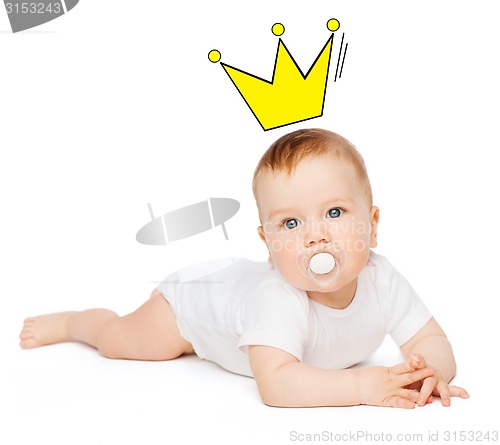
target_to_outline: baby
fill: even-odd
[[[51,314],[27,319],[20,335],[21,347],[26,349],[64,341],[81,341],[94,347],[105,357],[119,359],[170,360],[192,352],[233,372],[254,377],[264,403],[271,406],[290,407],[372,405],[411,408],[431,402],[433,396],[440,396],[443,406],[449,406],[451,396],[469,397],[464,389],[449,385],[456,369],[452,348],[445,334],[403,276],[396,271],[387,259],[371,251],[377,244],[379,209],[372,205],[372,192],[363,159],[352,144],[337,134],[324,130],[297,130],[280,138],[266,151],[255,170],[253,188],[261,224],[257,231],[269,251],[268,263],[237,259],[194,265],[170,275],[153,291],[149,300],[131,314],[121,317],[106,308]],[[370,356],[380,345],[386,334],[391,335],[407,361],[391,367],[378,366],[355,369],[349,368]]]

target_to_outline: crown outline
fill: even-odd
[[[281,37],[279,39],[271,81],[222,62],[220,64],[264,131],[266,131],[323,116],[334,35],[331,28],[332,33],[305,75],[293,57]],[[209,53],[209,59],[213,62],[220,61],[220,53],[214,50]],[[216,60],[212,59],[211,53],[217,53]]]

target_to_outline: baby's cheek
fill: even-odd
[[[292,277],[296,275],[297,271],[297,267],[295,259],[291,255],[287,255],[284,259],[283,257],[280,263],[280,267],[282,271],[283,275],[285,275],[289,277]]]
[[[352,263],[347,266],[356,274],[360,274],[366,265],[368,261],[369,255],[369,247],[360,251],[354,252],[350,257],[350,263]]]
[[[290,284],[294,286],[299,288],[303,287],[303,283],[301,281],[302,275],[297,266],[295,259],[290,256],[282,257],[281,256],[280,260],[275,261],[274,266],[277,271],[282,278]]]

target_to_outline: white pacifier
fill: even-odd
[[[309,264],[310,268],[313,273],[322,275],[331,272],[334,268],[336,264],[335,259],[330,253],[325,252],[321,252],[312,256]]]
[[[297,257],[297,265],[300,272],[308,279],[318,285],[327,286],[333,283],[340,275],[344,267],[344,256],[339,242],[332,242],[326,244],[320,248],[316,247],[309,248],[305,248],[299,251]]]

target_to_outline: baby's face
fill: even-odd
[[[378,209],[370,205],[351,164],[329,155],[302,160],[290,177],[284,172],[262,174],[257,187],[261,224],[259,234],[266,244],[269,251],[270,261],[283,279],[295,287],[309,292],[310,297],[313,292],[327,293],[355,287],[357,277],[366,265],[371,247],[376,247],[376,232],[378,220]],[[316,251],[323,251],[331,253],[335,259],[335,271],[324,274],[311,273],[309,261]]]

